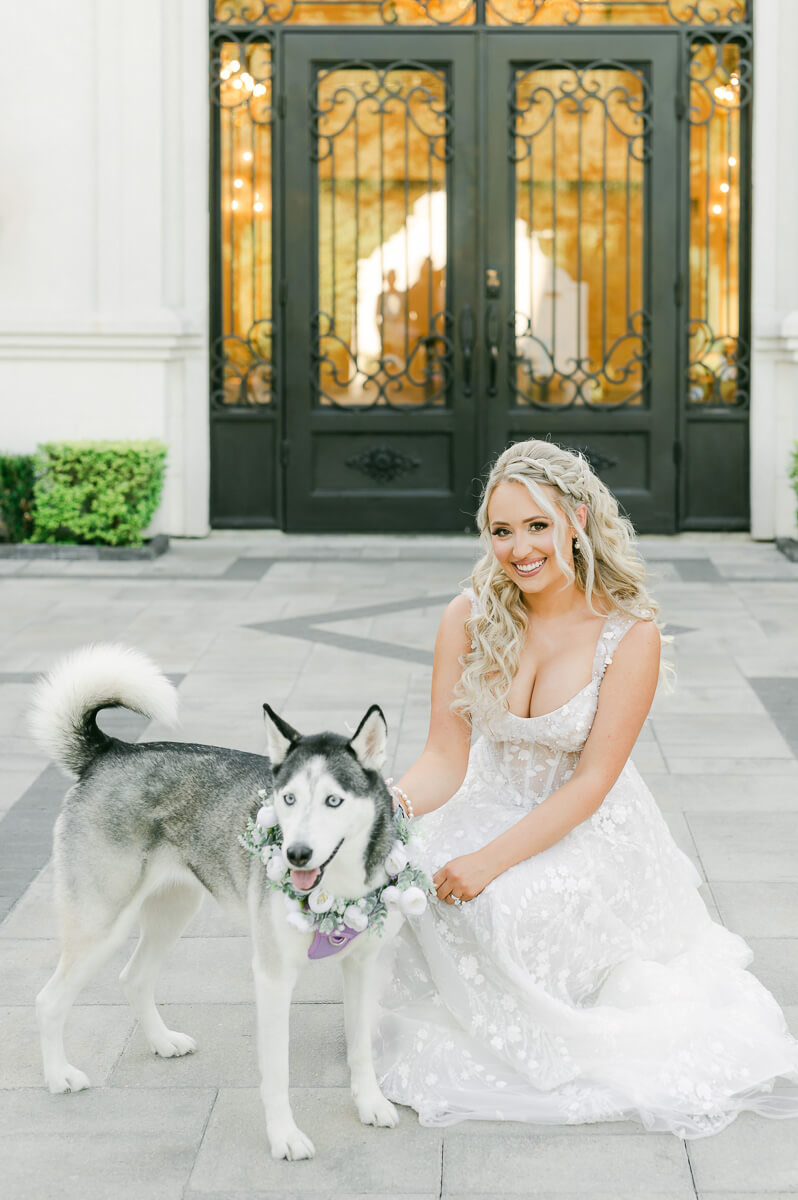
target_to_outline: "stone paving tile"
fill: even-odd
[[[798,860],[798,822],[793,814],[764,812],[756,813],[690,813],[686,818],[707,871],[713,880],[767,880],[775,882],[788,882],[795,879]]]
[[[120,1005],[92,1006],[76,1006],[70,1015],[67,1030],[66,1045],[69,1059],[87,1074],[93,1086],[105,1086],[133,1031],[135,1019],[127,1003]],[[0,1089],[21,1088],[44,1088],[39,1037],[34,1008],[28,1004],[0,1009]]]
[[[726,925],[743,937],[778,938],[798,938],[798,882],[735,881],[731,882],[714,880],[712,886],[713,895]]]
[[[24,1089],[0,1092],[0,1160],[3,1164],[2,1192],[11,1200],[36,1200],[56,1195],[66,1200],[127,1200],[180,1200],[188,1180],[215,1096],[213,1089],[183,1090],[176,1094],[166,1089],[130,1091],[99,1089],[63,1096],[51,1096],[43,1088],[35,1091]]]
[[[110,1082],[115,1087],[258,1087],[260,1082],[257,1052],[257,1024],[254,1004],[198,1004],[182,1005],[165,1003],[158,1010],[169,1028],[188,1033],[197,1043],[196,1053],[165,1061],[151,1052],[140,1030],[136,1029],[114,1067]],[[295,1004],[291,1016],[290,1057],[290,1079],[293,1087],[346,1089],[349,1085],[341,1004]]]
[[[782,1191],[795,1195],[798,1190],[798,1161],[794,1120],[763,1120],[755,1114],[746,1112],[741,1114],[730,1126],[714,1136],[690,1141],[688,1151],[698,1193],[702,1198],[709,1191],[732,1193],[741,1189],[751,1191],[758,1197],[770,1197],[770,1193]]]
[[[530,1180],[534,1179],[534,1195],[540,1190],[558,1194],[579,1192],[589,1179],[590,1192],[637,1192],[638,1196],[656,1195],[657,1191],[674,1194],[687,1200],[694,1196],[689,1166],[683,1143],[671,1134],[650,1133],[644,1136],[619,1132],[616,1136],[594,1134],[592,1130],[578,1137],[543,1135],[527,1127],[479,1129],[483,1122],[472,1122],[473,1129],[454,1126],[448,1129],[444,1145],[443,1174],[443,1196],[457,1197],[475,1188],[485,1192],[494,1188],[503,1196],[529,1196]]]
[[[220,1089],[189,1184],[196,1193],[230,1190],[256,1189],[275,1200],[294,1195],[296,1190],[325,1191],[329,1194],[374,1192],[392,1194],[398,1180],[405,1191],[421,1193],[440,1177],[442,1132],[419,1126],[412,1111],[401,1109],[400,1124],[393,1129],[365,1127],[359,1121],[348,1089],[291,1089],[291,1100],[297,1125],[313,1140],[317,1157],[298,1163],[272,1160],[267,1146],[261,1098],[257,1089]]]

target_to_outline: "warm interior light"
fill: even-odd
[[[720,191],[724,193],[729,193],[730,188],[728,183],[725,182],[720,184]]]
[[[737,160],[735,156],[730,156],[727,161],[729,166],[733,167],[737,165]]]
[[[253,91],[253,96],[258,96],[262,95],[266,92],[266,88],[264,84],[259,83],[254,86]]]
[[[261,212],[263,209],[263,205],[261,201],[256,201],[253,206],[254,212]]]
[[[231,209],[235,211],[236,210],[237,210],[239,206],[237,200],[233,200],[231,203]]]
[[[243,185],[243,179],[239,178],[234,178],[234,188],[241,188]]]
[[[722,214],[722,207],[719,203],[712,206],[712,212],[717,215]]]
[[[242,155],[243,162],[248,162],[252,161],[253,155],[251,151],[244,151]]]

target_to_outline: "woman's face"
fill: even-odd
[[[540,510],[526,486],[518,482],[503,481],[494,488],[488,504],[488,523],[493,551],[506,574],[526,593],[538,592],[556,580],[562,580],[562,573],[557,563],[554,550],[556,531],[553,520]],[[563,529],[567,534],[561,547],[561,553],[566,562],[573,562],[570,528],[563,513]],[[540,484],[541,488],[553,505],[557,503],[558,492],[552,485]],[[580,504],[575,512],[582,527],[586,517],[586,507]]]

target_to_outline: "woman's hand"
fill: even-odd
[[[451,860],[434,874],[433,881],[439,899],[451,904],[455,903],[454,896],[464,901],[469,901],[479,894],[499,873],[484,850],[459,857]]]

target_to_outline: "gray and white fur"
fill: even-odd
[[[313,1144],[294,1122],[288,1091],[288,1026],[291,995],[313,936],[286,923],[284,897],[267,884],[261,860],[244,850],[237,839],[260,806],[259,789],[272,790],[287,863],[304,891],[323,879],[332,894],[355,898],[388,881],[383,863],[395,839],[391,797],[382,778],[387,729],[380,707],[371,706],[351,739],[331,732],[302,736],[264,704],[269,757],[207,745],[172,742],[128,743],[100,731],[95,720],[99,709],[121,706],[171,724],[176,719],[176,690],[145,655],[120,645],[91,645],[66,658],[36,686],[30,725],[41,745],[77,780],[68,791],[54,827],[53,860],[61,955],[56,971],[36,999],[46,1084],[54,1094],[88,1088],[90,1080],[65,1057],[63,1030],[69,1009],[88,980],[139,922],[140,939],[119,980],[153,1050],[165,1058],[195,1051],[192,1037],[166,1028],[154,1001],[154,985],[165,956],[209,891],[221,903],[247,909],[252,937],[262,1095],[272,1156],[297,1160],[314,1155]],[[337,955],[344,974],[345,1023],[352,1092],[362,1122],[391,1127],[399,1120],[395,1108],[380,1092],[372,1063],[371,1028],[376,959],[381,946],[401,925],[401,913],[390,912],[383,936],[360,935]]]

